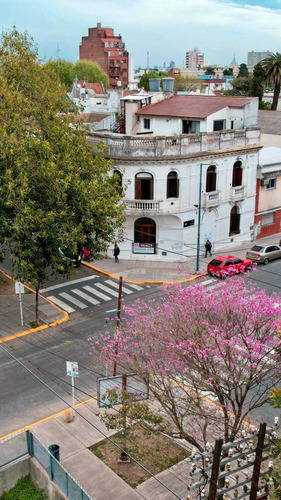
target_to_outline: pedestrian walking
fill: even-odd
[[[205,259],[207,256],[209,252],[210,256],[212,256],[211,249],[212,251],[212,244],[209,240],[208,238],[205,244]]]
[[[119,263],[119,258],[120,250],[116,242],[115,244],[113,253],[115,258],[115,263]]]

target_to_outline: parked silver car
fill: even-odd
[[[281,249],[279,246],[275,245],[271,245],[263,246],[256,245],[251,248],[251,250],[246,252],[246,257],[250,259],[254,262],[268,264],[270,260],[281,258]]]

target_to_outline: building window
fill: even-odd
[[[178,177],[177,173],[173,171],[174,172],[170,172],[167,177],[167,198],[178,198],[179,194],[179,186]]]
[[[182,132],[183,134],[198,133],[200,132],[200,121],[182,120]]]
[[[276,187],[277,181],[276,183],[276,178],[270,178],[272,179],[268,179],[268,184],[266,186],[266,190],[272,189],[276,189]]]
[[[226,127],[225,120],[214,120],[213,125],[213,131],[217,131],[224,130]]]
[[[149,200],[153,199],[153,176],[150,174],[146,172],[141,172],[135,176],[135,199],[142,200]]]
[[[122,175],[120,171],[118,170],[114,170],[113,172],[113,176],[115,176],[115,178],[117,181],[117,189],[118,193],[122,194],[123,190],[122,189]]]
[[[236,205],[231,209],[230,216],[230,228],[229,235],[239,234],[240,232],[240,215],[238,206]]]
[[[144,129],[150,129],[150,119],[146,119],[145,117],[144,122]]]
[[[233,187],[241,186],[242,184],[242,175],[243,171],[242,166],[242,162],[240,161],[236,161],[233,166],[232,186]]]
[[[216,167],[213,165],[212,165],[208,167],[206,175],[206,192],[209,192],[216,191]]]
[[[270,213],[262,215],[261,220],[261,226],[265,226],[274,224],[274,212]]]

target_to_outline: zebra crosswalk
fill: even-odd
[[[111,279],[106,279],[102,281],[95,281],[100,276],[96,275],[92,275],[87,277],[66,282],[51,286],[40,290],[40,293],[44,294],[48,299],[69,313],[72,313],[79,310],[84,310],[90,307],[105,303],[118,298],[119,283]],[[122,293],[125,295],[129,295],[145,289],[145,288],[149,288],[149,285],[143,285],[143,286],[132,283],[127,283],[122,286]],[[67,292],[62,289],[67,287]],[[48,293],[53,292],[52,295]]]

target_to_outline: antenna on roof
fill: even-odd
[[[149,72],[149,52],[147,52],[147,69]]]
[[[57,56],[58,61],[60,58],[60,52],[59,45],[57,42],[57,51],[56,49]]]

